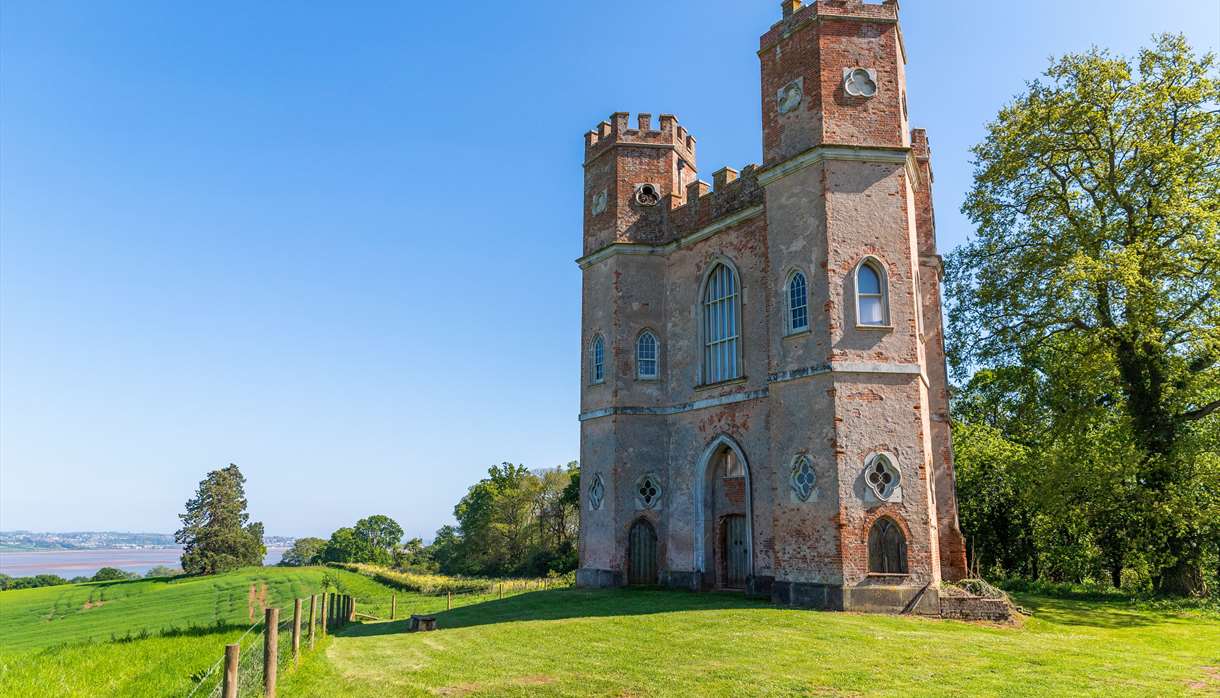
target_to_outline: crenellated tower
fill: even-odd
[[[936,251],[928,136],[908,126],[905,52],[896,1],[784,0],[781,19],[760,38],[763,149],[761,165],[716,169],[709,184],[697,178],[694,138],[672,116],[640,114],[633,129],[628,113],[616,113],[585,136],[581,427],[582,505],[579,583],[583,585],[657,584],[692,589],[740,589],[787,604],[825,608],[940,613],[938,582],[965,575],[965,555],[957,517],[940,299],[940,259]]]

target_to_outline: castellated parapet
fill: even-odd
[[[580,585],[660,584],[688,589],[738,589],[786,604],[844,609],[939,613],[937,583],[965,575],[965,558],[955,496],[928,138],[908,123],[905,66],[897,3],[823,0],[808,6],[789,0],[781,4],[781,18],[760,40],[763,151],[761,164],[718,168],[702,180],[696,168],[695,138],[671,115],[653,116],[617,112],[585,136],[581,426]]]

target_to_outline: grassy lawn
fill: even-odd
[[[448,603],[445,596],[415,594],[393,589],[363,574],[329,568],[266,568],[248,569],[207,577],[92,583],[0,592],[0,696],[154,696],[187,695],[201,675],[223,655],[224,644],[236,641],[253,622],[262,619],[264,606],[281,607],[281,618],[289,618],[293,599],[321,591],[324,578],[331,582],[331,590],[353,595],[359,612],[389,618],[391,595],[396,596],[399,618],[413,613],[443,611]],[[487,603],[499,595],[454,595],[454,606]],[[248,635],[242,652],[258,654],[257,637]]]
[[[1120,696],[1209,695],[1220,691],[1220,617],[1202,611],[1167,611],[1123,603],[1020,597],[1020,602],[1036,614],[1019,627],[1000,627],[903,617],[817,612],[779,608],[731,595],[672,592],[562,590],[537,592],[457,608],[439,615],[439,632],[406,634],[404,621],[350,625],[282,680],[282,696],[537,695],[887,695]]]

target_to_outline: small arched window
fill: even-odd
[[[658,378],[658,340],[652,332],[645,330],[637,340],[636,348],[637,378],[645,380],[652,380]]]
[[[711,384],[740,378],[739,353],[739,303],[740,297],[736,273],[728,265],[720,263],[713,268],[707,278],[702,300],[703,316],[704,355],[702,383]]]
[[[601,335],[596,335],[593,341],[591,352],[591,370],[593,383],[600,383],[604,381],[605,375],[605,353],[604,340]]]
[[[878,263],[872,259],[866,259],[857,266],[856,277],[857,324],[869,326],[889,326],[888,305],[886,295],[886,280],[884,272]]]
[[[788,333],[794,333],[803,331],[809,328],[807,284],[805,275],[800,271],[795,271],[789,276],[787,285]]]
[[[907,545],[902,531],[894,521],[887,517],[882,517],[873,524],[868,537],[869,572],[877,574],[907,574]]]

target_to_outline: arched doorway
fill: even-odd
[[[753,573],[752,536],[752,502],[749,466],[739,445],[727,435],[720,435],[710,443],[700,459],[697,470],[693,529],[696,568],[702,575],[702,586],[729,589],[745,589]]]
[[[650,522],[644,519],[639,519],[630,528],[628,538],[628,565],[627,576],[629,585],[653,585],[657,583],[658,579],[657,546],[657,536],[654,528]]]

